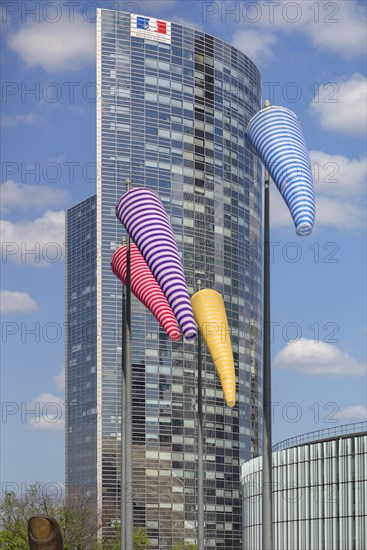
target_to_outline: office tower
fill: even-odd
[[[240,51],[208,34],[171,22],[104,9],[97,11],[97,84],[99,95],[97,106],[97,195],[68,211],[67,312],[69,331],[75,338],[67,344],[67,402],[72,406],[67,422],[67,483],[72,486],[81,480],[95,490],[96,505],[103,518],[103,536],[111,535],[119,518],[120,500],[121,284],[111,272],[110,263],[113,252],[120,244],[125,230],[115,217],[115,204],[126,189],[125,180],[130,177],[133,186],[147,186],[158,193],[172,221],[190,292],[195,293],[198,278],[204,287],[214,288],[224,295],[232,339],[238,385],[238,403],[234,409],[226,408],[219,381],[206,349],[204,356],[205,547],[239,549],[241,537],[240,465],[258,454],[261,446],[261,342],[262,292],[261,243],[261,167],[245,143],[245,128],[251,116],[260,108],[260,75],[254,64]],[[133,498],[135,526],[145,527],[155,548],[170,548],[177,542],[196,540],[196,477],[197,473],[196,406],[197,367],[196,341],[171,342],[155,320],[135,298],[132,302],[133,436]],[[89,276],[79,277],[76,266],[89,233],[94,242],[97,260],[91,260]],[[71,328],[83,321],[94,326],[88,332],[97,338],[84,341],[82,332]]]

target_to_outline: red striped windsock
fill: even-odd
[[[132,292],[153,314],[172,340],[179,340],[181,336],[178,324],[174,314],[166,298],[140,252],[134,244],[130,244],[130,259],[131,263],[130,272],[131,288]],[[111,263],[111,267],[114,274],[126,285],[126,245],[119,248],[113,255]]]

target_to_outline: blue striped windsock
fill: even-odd
[[[313,227],[315,215],[315,196],[310,161],[301,125],[295,113],[286,108],[277,106],[271,106],[261,110],[252,117],[247,128],[247,134],[250,144],[258,155],[265,166],[284,199],[291,213],[298,235],[309,235]]]
[[[116,214],[137,246],[166,297],[170,305],[186,339],[193,339],[198,335],[182,265],[170,220],[157,194],[148,188],[133,188],[121,197],[116,207]]]

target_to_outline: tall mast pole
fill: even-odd
[[[203,409],[202,390],[203,392],[202,383],[202,337],[199,326],[198,335],[197,351],[198,353],[198,427],[198,486],[197,484],[198,500],[198,550],[204,550],[204,495],[203,484],[204,478],[203,455]],[[201,291],[201,282],[199,279],[197,282],[198,291]]]
[[[125,421],[126,399],[126,378],[125,351],[124,353],[125,345],[126,308],[126,294],[125,285],[122,283],[122,309],[121,356],[121,461],[120,496],[121,500],[120,507],[120,544],[121,548],[125,548],[126,523],[125,525],[126,512],[125,508],[126,500],[126,481],[125,474],[126,476],[125,466],[126,462],[125,453],[125,429],[126,425]],[[122,240],[123,246],[126,246],[126,237],[124,236]]]
[[[132,475],[132,376],[131,353],[131,268],[130,245],[130,237],[127,233],[126,242],[126,276],[124,313],[123,324],[123,336],[122,355],[123,359],[122,408],[122,425],[124,422],[124,428],[121,435],[125,437],[121,441],[122,448],[121,455],[122,462],[121,468],[124,472],[124,485],[122,488],[122,494],[125,500],[121,499],[121,548],[125,550],[133,550],[133,498]],[[126,179],[126,190],[130,191],[131,179]],[[122,531],[124,525],[124,534]],[[124,519],[122,516],[124,512]]]
[[[270,177],[267,169],[265,169],[264,208],[264,269],[263,324],[263,461],[262,484],[262,550],[274,550],[273,539],[273,517],[272,494],[272,429],[271,406],[271,354],[270,331],[271,312],[270,305],[270,196]],[[264,104],[264,108],[270,108],[270,101],[266,100]]]

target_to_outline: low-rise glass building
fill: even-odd
[[[274,447],[273,460],[273,499],[274,521],[274,550],[364,550],[367,546],[367,422],[360,422],[302,435],[285,441]],[[262,457],[258,457],[242,465],[243,498],[243,549],[261,550],[261,509]]]

